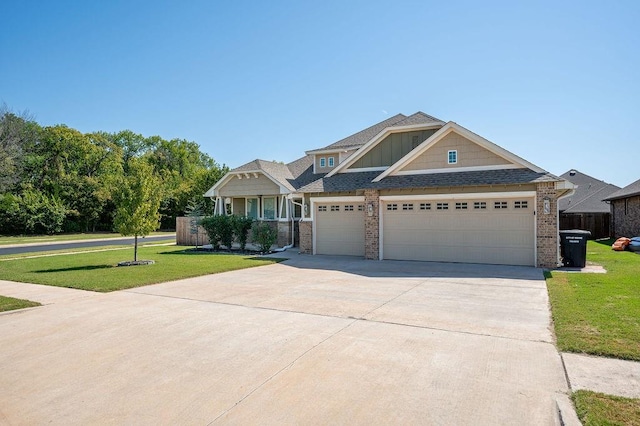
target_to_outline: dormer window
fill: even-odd
[[[321,168],[326,167],[326,158],[322,157],[319,161],[319,165]]]
[[[334,167],[334,157],[328,157],[328,167]]]
[[[457,150],[449,150],[448,153],[448,164],[457,164]]]

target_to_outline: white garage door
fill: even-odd
[[[474,198],[453,200],[385,201],[382,206],[383,224],[383,258],[388,259],[480,263],[521,265],[535,265],[534,198],[503,198],[474,200]]]
[[[363,204],[355,202],[346,203],[338,202],[333,202],[329,203],[319,203],[315,204],[315,254],[345,255],[364,256],[364,217]]]

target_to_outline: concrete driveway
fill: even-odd
[[[0,315],[0,424],[472,424],[556,424],[556,398],[568,390],[561,361],[553,344],[545,283],[540,269],[520,267],[362,260],[342,257],[308,256],[287,253],[291,260],[279,264],[105,294],[0,282],[0,294],[38,300],[39,292],[46,306]]]

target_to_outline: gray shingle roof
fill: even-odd
[[[393,124],[393,126],[403,126],[423,124],[427,125],[428,124],[444,124],[444,122],[434,117],[419,111],[400,121]]]
[[[610,206],[602,200],[621,188],[597,179],[573,169],[560,176],[560,177],[569,181],[576,185],[574,193],[570,196],[560,199],[558,204],[560,212],[569,213],[606,213],[610,212]]]
[[[289,190],[294,192],[295,188],[291,183],[294,179],[291,171],[286,164],[270,161],[257,159],[229,171],[232,173],[239,172],[262,171],[270,176],[283,186]]]
[[[363,145],[384,129],[393,125],[398,122],[408,118],[402,114],[398,114],[394,116],[378,123],[354,134],[329,145],[323,148],[309,151],[306,152],[310,153],[324,150],[335,149],[355,148]]]
[[[640,179],[617,191],[612,194],[604,200],[612,200],[626,198],[638,195],[640,195]]]
[[[355,173],[349,173],[337,174],[328,178],[322,177],[298,189],[298,192],[308,193],[353,191],[363,189],[392,189],[415,188],[459,187],[468,186],[523,184],[560,181],[558,177],[548,173],[539,173],[529,169],[504,169],[500,170],[493,170],[412,175],[394,176],[389,176],[378,182],[371,181],[381,173],[379,171]]]

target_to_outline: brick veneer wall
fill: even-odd
[[[312,254],[312,222],[309,220],[305,220],[300,222],[299,223],[299,249],[300,253]]]
[[[612,210],[613,232],[615,237],[630,237],[640,236],[640,196],[628,197],[627,200],[626,214],[625,211],[625,199],[615,200],[611,202]]]
[[[364,190],[365,204],[365,259],[379,260],[379,192],[376,190]],[[369,205],[373,205],[373,213],[370,217],[368,211]]]
[[[553,268],[558,266],[559,253],[557,196],[554,182],[546,182],[537,185],[536,194],[537,203],[536,208],[536,215],[537,239],[536,243],[537,257],[537,266],[545,268]],[[549,199],[550,205],[549,214],[544,214],[544,202],[545,198]]]

